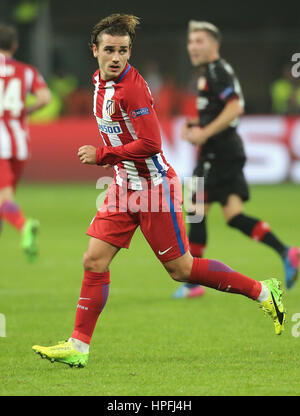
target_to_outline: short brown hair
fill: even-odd
[[[219,45],[221,44],[222,36],[220,31],[216,26],[211,23],[204,21],[200,21],[190,20],[188,26],[188,33],[195,31],[204,31],[214,38],[218,43]]]
[[[91,35],[91,39],[89,45],[92,49],[93,44],[98,46],[99,40],[99,35],[104,34],[108,34],[114,36],[123,36],[128,35],[130,38],[130,47],[135,39],[135,30],[136,26],[140,23],[140,18],[133,15],[125,14],[119,14],[115,13],[99,21],[94,27]]]
[[[0,49],[3,50],[8,51],[12,49],[18,42],[18,36],[16,28],[14,26],[2,23],[0,23]]]

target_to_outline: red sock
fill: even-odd
[[[21,231],[23,227],[25,222],[25,218],[22,212],[17,204],[13,201],[4,201],[0,209],[1,213],[1,218],[9,223],[20,231]]]
[[[243,275],[233,270],[223,263],[219,261],[199,258],[194,258],[189,283],[195,283],[210,287],[222,291],[244,295],[254,300],[257,299],[261,291],[261,286],[260,282]]]
[[[205,244],[201,244],[192,242],[189,242],[189,246],[190,252],[193,257],[203,257],[203,256],[206,246]]]
[[[76,314],[74,330],[71,337],[90,344],[93,332],[99,316],[105,305],[107,300],[109,291],[110,275],[109,271],[102,273],[96,273],[88,271],[85,271],[78,305]]]
[[[270,232],[270,227],[267,223],[263,221],[259,221],[254,227],[251,234],[251,238],[254,240],[258,241],[262,241],[263,237],[268,233]]]

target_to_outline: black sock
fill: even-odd
[[[268,245],[278,252],[278,254],[282,257],[284,257],[286,254],[288,247],[283,244],[272,232],[269,232],[265,234],[261,241],[266,244]]]
[[[189,237],[189,241],[193,243],[204,245],[208,244],[207,243],[207,238],[206,221],[206,217],[204,217],[202,221],[198,223],[192,223],[190,224]]]
[[[260,220],[243,214],[238,214],[229,221],[228,220],[228,225],[239,230],[250,237],[257,241],[262,242],[275,250],[280,256],[284,256],[286,252],[287,247],[274,235],[267,224]]]

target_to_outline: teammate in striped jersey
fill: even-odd
[[[237,293],[258,301],[274,322],[276,334],[281,334],[284,325],[285,313],[281,299],[282,292],[276,279],[260,282],[238,273],[219,261],[192,257],[188,250],[188,244],[181,206],[181,186],[174,170],[166,161],[162,152],[159,124],[154,110],[152,97],[146,83],[137,70],[128,63],[135,34],[135,27],[140,20],[134,16],[115,14],[100,21],[94,28],[91,39],[93,54],[100,66],[94,77],[95,91],[94,110],[103,143],[101,147],[86,145],[80,148],[78,154],[82,164],[112,165],[115,169],[115,181],[110,185],[104,204],[100,207],[87,232],[90,237],[89,245],[83,259],[84,276],[76,314],[73,333],[67,341],[48,347],[33,345],[33,350],[45,358],[74,366],[84,367],[87,363],[89,354],[89,346],[98,318],[106,303],[108,297],[110,281],[109,265],[121,248],[128,248],[132,237],[138,225],[155,254],[171,277],[176,281],[196,283],[231,293]],[[152,202],[156,203],[156,209],[152,210]]]
[[[15,190],[29,156],[29,140],[26,116],[36,110],[46,105],[50,100],[50,93],[46,84],[42,77],[33,66],[15,60],[13,56],[18,46],[17,30],[12,26],[1,24],[0,29],[0,228],[3,221],[8,222],[20,232],[22,237],[22,246],[29,260],[33,261],[37,256],[36,235],[39,224],[37,220],[26,218],[15,200]],[[25,100],[28,93],[35,95],[37,101],[30,107],[25,109]]]

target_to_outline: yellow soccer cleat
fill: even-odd
[[[46,358],[52,362],[52,363],[56,361],[67,364],[71,367],[75,366],[76,367],[85,367],[87,363],[88,359],[89,353],[82,353],[78,351],[74,348],[73,344],[70,339],[69,341],[64,341],[60,342],[56,345],[51,347],[46,347],[35,345],[31,348],[43,358]]]
[[[268,299],[262,302],[260,306],[266,314],[270,316],[273,321],[275,327],[275,331],[276,335],[280,335],[284,329],[284,325],[286,318],[286,312],[283,305],[282,301],[282,297],[283,291],[281,288],[280,282],[276,279],[266,280],[261,282],[269,289],[269,295]]]

